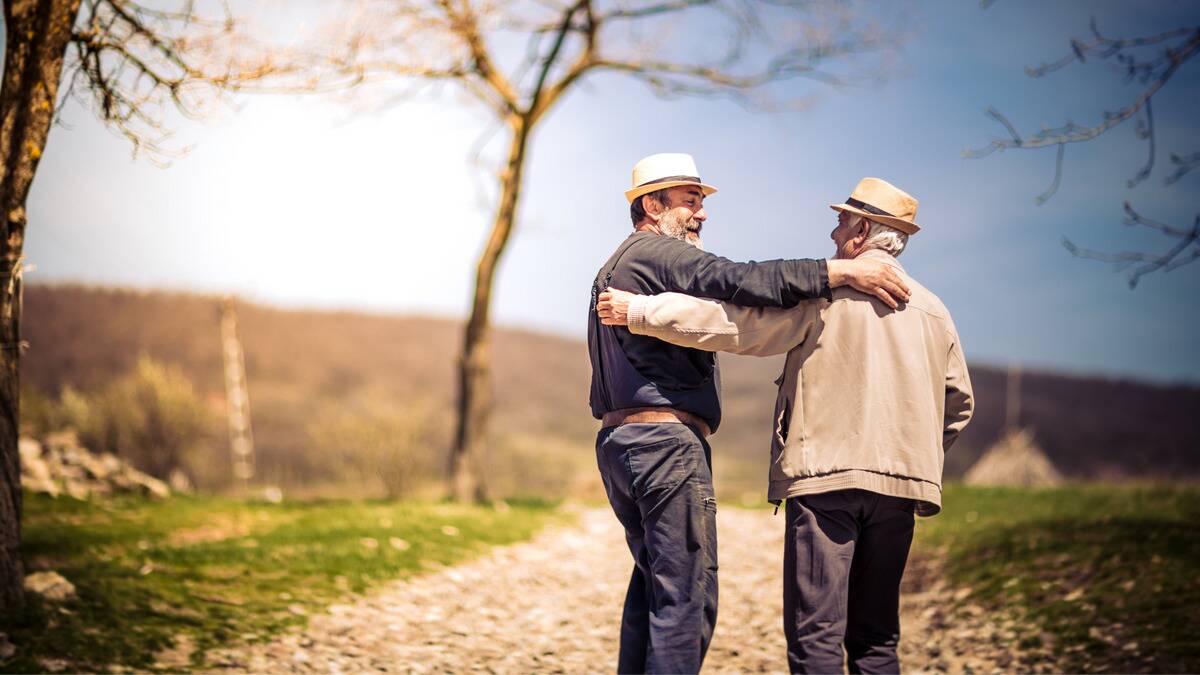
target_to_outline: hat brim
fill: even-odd
[[[837,211],[846,211],[883,224],[910,235],[917,233],[921,229],[916,223],[891,216],[884,216],[870,213],[844,203],[842,204],[829,204],[830,208]]]
[[[682,181],[666,181],[642,185],[625,191],[625,196],[630,204],[638,197],[660,190],[672,187],[681,186],[698,186],[706,197],[718,191],[716,187],[707,184],[680,180]]]

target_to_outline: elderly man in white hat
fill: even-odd
[[[635,563],[623,610],[618,671],[691,673],[699,671],[715,624],[717,601],[716,507],[711,474],[711,450],[705,438],[719,427],[721,414],[718,365],[713,353],[688,346],[678,346],[603,323],[590,311],[588,344],[592,368],[591,410],[603,424],[597,438],[597,463],[613,510],[624,527]],[[649,156],[634,166],[632,188],[626,192],[634,230],[599,271],[593,286],[591,306],[609,285],[650,294],[673,291],[729,301],[743,306],[787,308],[815,298],[832,298],[832,288],[849,283],[892,307],[908,298],[908,290],[895,268],[876,260],[784,260],[738,263],[702,251],[700,234],[707,218],[704,200],[717,189],[701,180],[691,155],[674,153]]]
[[[626,325],[633,335],[652,336],[682,347],[762,356],[787,353],[774,411],[768,498],[777,504],[786,500],[786,540],[784,556],[784,624],[790,668],[795,672],[843,673],[844,649],[850,672],[898,672],[899,586],[913,535],[914,513],[928,517],[940,511],[943,455],[972,417],[973,399],[962,348],[949,312],[936,296],[908,276],[896,259],[919,228],[915,221],[918,200],[882,180],[865,177],[845,202],[831,205],[838,213],[838,226],[831,232],[839,260],[874,260],[895,269],[913,292],[899,309],[851,288],[836,288],[831,295],[787,309],[751,307],[737,299],[725,303],[677,293],[634,295],[615,290],[599,295],[598,312],[603,324]]]

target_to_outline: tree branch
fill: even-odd
[[[1170,156],[1170,162],[1176,166],[1175,170],[1165,179],[1165,184],[1169,185],[1175,183],[1185,175],[1200,165],[1200,152],[1185,156],[1181,156],[1173,153]]]
[[[1038,66],[1026,66],[1025,73],[1032,77],[1040,77],[1065,67],[1076,61],[1083,63],[1090,53],[1105,59],[1117,55],[1124,50],[1152,45],[1189,35],[1197,31],[1197,27],[1187,27],[1164,32],[1156,35],[1137,38],[1115,39],[1104,38],[1100,33],[1094,15],[1090,21],[1090,28],[1095,39],[1090,42],[1084,42],[1076,38],[1070,40],[1072,52],[1053,62],[1045,63]]]
[[[543,92],[542,87],[551,62],[547,61],[536,89],[530,111],[530,119],[535,122],[559,99],[564,92],[589,70],[596,66],[595,57],[597,35],[600,28],[600,22],[594,14],[591,0],[582,0],[565,16],[559,35],[559,40],[556,46],[560,46],[572,24],[573,18],[576,13],[582,12],[584,16],[583,32],[585,44],[577,58],[562,77]]]
[[[463,40],[470,52],[475,72],[490,86],[504,103],[509,114],[514,115],[518,114],[520,97],[511,84],[496,68],[485,45],[474,13],[465,2],[461,10],[454,7],[454,0],[438,0],[439,5],[450,20],[455,33]]]
[[[1172,52],[1171,65],[1130,104],[1116,111],[1106,112],[1103,121],[1091,127],[1084,127],[1068,121],[1064,126],[1052,129],[1046,129],[1030,137],[1022,137],[1004,116],[992,107],[985,112],[1004,125],[1011,135],[1011,139],[998,139],[981,149],[965,151],[965,156],[972,158],[985,156],[997,150],[1014,149],[1031,149],[1092,140],[1133,116],[1145,106],[1150,100],[1170,79],[1182,64],[1195,55],[1200,48],[1200,32],[1179,52]]]
[[[1041,194],[1035,198],[1035,202],[1039,205],[1043,204],[1056,193],[1061,184],[1065,151],[1065,144],[1060,144],[1057,151],[1054,176],[1051,185]]]
[[[1127,201],[1124,206],[1126,216],[1124,221],[1125,225],[1143,225],[1178,238],[1180,241],[1163,254],[1154,254],[1130,251],[1115,253],[1109,253],[1080,248],[1068,239],[1063,238],[1063,245],[1073,256],[1111,263],[1121,272],[1136,263],[1143,263],[1130,271],[1128,282],[1131,289],[1136,287],[1142,276],[1160,270],[1168,272],[1183,266],[1200,258],[1200,214],[1197,215],[1190,230],[1168,225],[1145,218],[1138,214]]]
[[[715,5],[715,0],[674,0],[631,9],[619,8],[603,14],[598,17],[598,23],[604,23],[615,20],[622,20],[637,19],[660,15],[685,11],[699,7]]]
[[[548,54],[542,60],[542,65],[535,84],[532,90],[529,111],[538,109],[545,84],[550,71],[554,65],[562,48],[570,28],[574,15],[590,5],[588,0],[580,0],[564,12],[560,26],[555,36],[554,42]]]

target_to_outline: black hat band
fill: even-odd
[[[653,184],[667,182],[676,182],[681,181],[701,183],[701,180],[697,177],[691,176],[677,175],[653,180],[640,184],[636,187],[642,187]]]
[[[896,218],[897,216],[872,205],[856,199],[852,197],[848,197],[845,202],[846,204],[875,215],[891,217]]]

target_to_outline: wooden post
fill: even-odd
[[[1006,391],[1006,430],[1011,431],[1016,429],[1019,423],[1020,409],[1020,394],[1021,366],[1013,364],[1009,368]]]
[[[254,444],[251,428],[250,406],[245,371],[244,354],[238,333],[236,316],[233,299],[228,297],[222,302],[221,327],[229,436],[234,479],[239,481],[243,493],[248,493],[248,482],[255,474]]]

